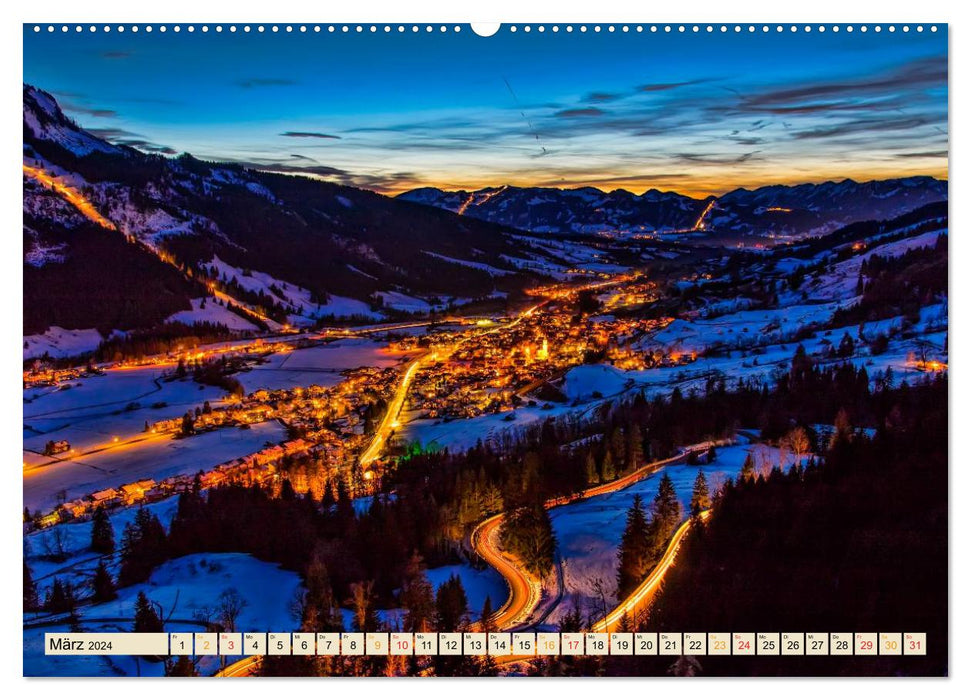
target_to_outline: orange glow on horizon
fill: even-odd
[[[605,192],[621,189],[637,194],[650,190],[671,191],[698,199],[722,195],[740,188],[751,190],[770,185],[793,185],[850,179],[859,182],[925,176],[947,181],[949,174],[946,162],[943,166],[917,167],[906,169],[861,168],[842,171],[808,169],[783,175],[769,169],[763,177],[727,170],[724,177],[713,176],[710,169],[699,171],[698,175],[686,175],[682,178],[672,178],[668,181],[631,175],[629,179],[615,173],[591,173],[586,176],[574,176],[556,180],[549,180],[550,174],[555,174],[555,170],[541,175],[498,173],[475,178],[419,179],[404,181],[397,187],[373,189],[378,192],[392,197],[417,188],[430,187],[448,191],[477,191],[482,189],[511,187],[528,188],[532,187],[574,189],[590,187]],[[463,209],[472,203],[467,200]]]

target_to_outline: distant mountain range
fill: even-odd
[[[66,117],[50,93],[23,85],[23,147],[24,335],[41,334],[53,327],[109,332],[153,327],[168,320],[222,323],[230,327],[307,325],[319,319],[377,319],[513,294],[540,281],[612,272],[655,259],[676,258],[681,242],[711,243],[713,234],[802,236],[829,232],[857,220],[888,218],[947,197],[947,183],[929,178],[767,187],[702,199],[652,189],[639,196],[622,190],[605,193],[592,188],[570,190],[500,187],[469,193],[423,188],[393,198],[304,176],[257,171],[236,164],[203,162],[187,154],[171,158],[100,138]],[[670,241],[633,243],[623,234],[656,233]],[[613,241],[581,234],[620,233]]]
[[[912,177],[860,183],[850,180],[793,186],[773,185],[752,190],[738,189],[721,196],[698,199],[672,192],[663,192],[653,189],[639,195],[623,190],[604,192],[594,188],[565,189],[505,187],[487,188],[471,192],[421,188],[403,193],[397,198],[433,206],[475,218],[538,233],[580,234],[606,232],[624,234],[651,233],[674,235],[713,233],[747,236],[799,237],[825,234],[851,222],[892,218],[922,205],[947,199],[947,182],[928,177]]]

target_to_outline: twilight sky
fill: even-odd
[[[249,32],[157,32],[47,33],[24,27],[24,81],[53,93],[70,117],[109,140],[163,153],[189,152],[200,158],[242,162],[262,169],[306,173],[391,194],[423,185],[466,189],[500,184],[674,190],[689,194],[717,194],[737,187],[850,178],[861,180],[919,174],[947,177],[947,32],[839,32],[701,33],[540,32],[510,32],[507,25],[491,38],[478,37],[465,25],[460,32],[379,33]]]

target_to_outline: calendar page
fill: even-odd
[[[533,23],[529,24],[127,23],[23,24],[23,675],[90,677],[395,677],[948,676],[948,637],[948,24]]]

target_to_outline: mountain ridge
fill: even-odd
[[[490,187],[472,191],[424,187],[399,194],[398,198],[446,209],[467,216],[520,228],[536,233],[633,233],[686,234],[704,231],[740,235],[797,237],[824,234],[857,220],[892,218],[914,208],[947,198],[948,182],[925,175],[858,182],[850,178],[792,185],[771,184],[753,188],[737,188],[723,194],[700,198],[652,188],[639,195],[624,189],[605,191],[590,187],[562,189],[506,186]]]

